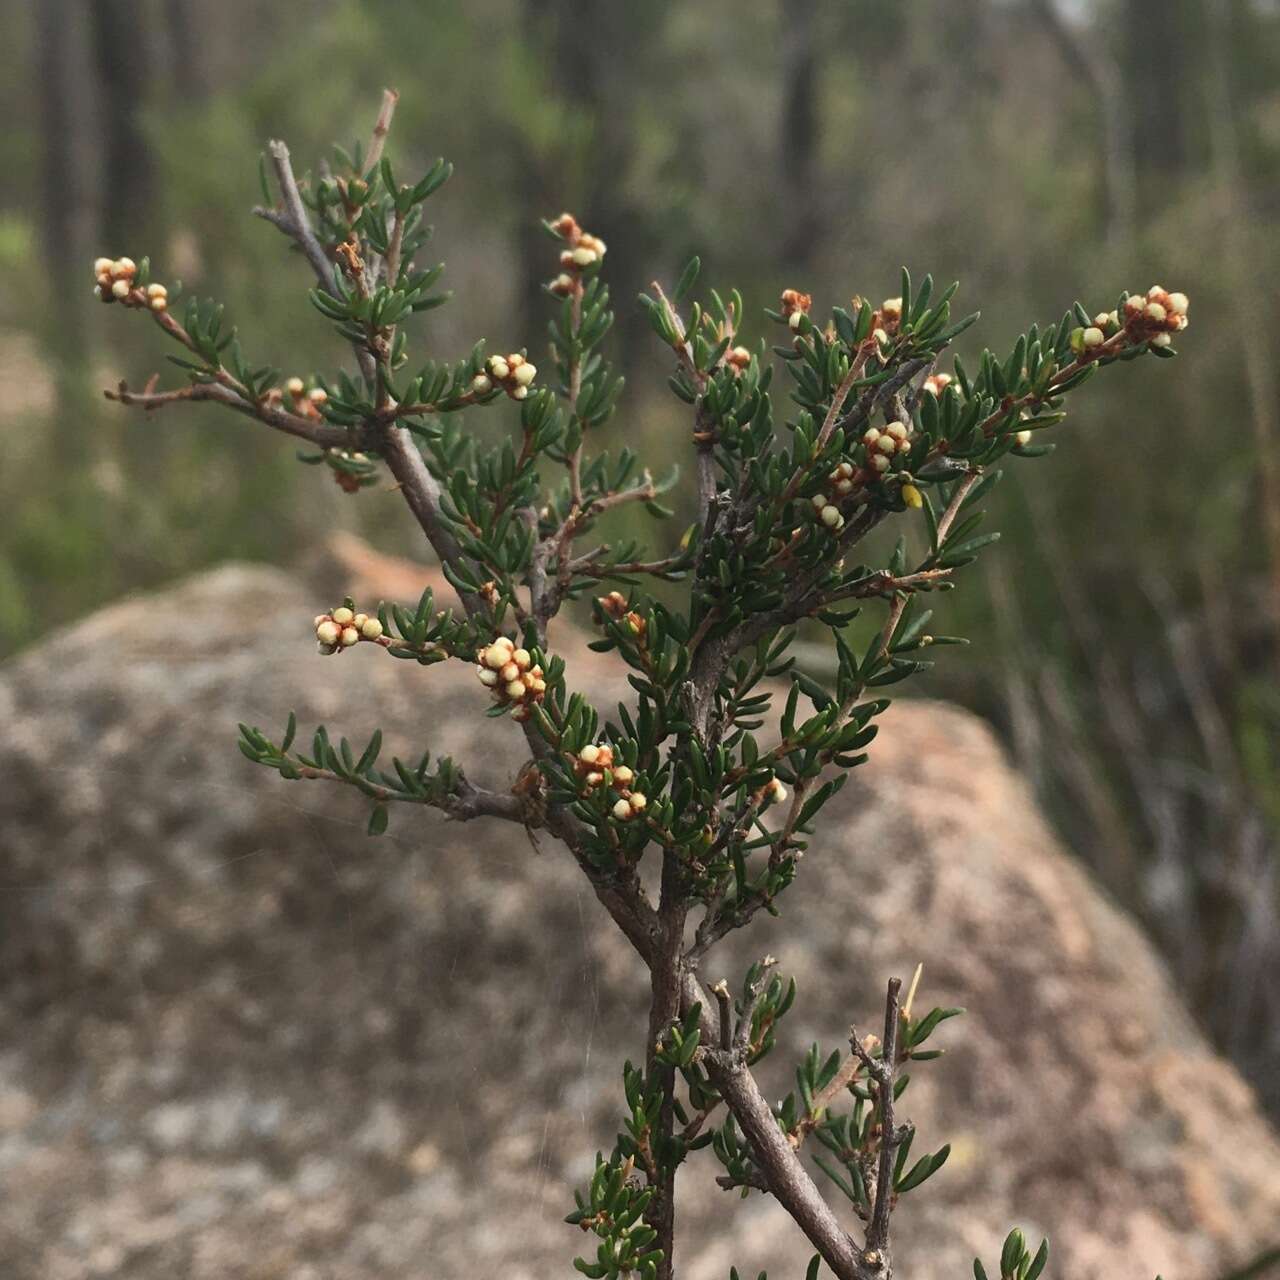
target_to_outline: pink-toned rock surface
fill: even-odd
[[[523,759],[510,725],[485,720],[483,691],[456,669],[421,669],[361,650],[327,661],[309,652],[308,623],[318,601],[296,580],[271,570],[230,567],[105,611],[0,669],[5,762],[0,778],[0,1257],[5,1278],[395,1280],[538,1280],[562,1274],[584,1238],[560,1222],[597,1149],[613,1141],[622,1059],[639,1054],[645,989],[635,961],[565,857],[544,836],[541,854],[514,828],[394,811],[388,836],[368,840],[360,797],[319,784],[286,784],[234,750],[236,720],[278,729],[290,708],[356,736],[382,723],[392,749],[425,740],[467,762],[478,781],[508,782]],[[736,979],[751,956],[772,950],[801,986],[768,1078],[779,1094],[807,1043],[841,1044],[849,1020],[873,1020],[886,976],[926,963],[923,1001],[969,1008],[938,1035],[949,1055],[917,1069],[909,1096],[922,1150],[952,1141],[951,1163],[897,1214],[899,1275],[916,1280],[964,1277],[976,1252],[992,1260],[1010,1224],[1052,1236],[1052,1275],[1080,1280],[1211,1280],[1280,1240],[1280,1149],[1248,1090],[1192,1026],[1149,946],[1057,845],[983,724],[945,705],[905,702],[889,713],[871,758],[832,808],[782,912],[706,969]],[[775,1204],[720,1193],[709,1151],[682,1173],[681,1280],[724,1280],[729,1269],[799,1280],[809,1251]]]

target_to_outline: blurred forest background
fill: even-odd
[[[851,0],[838,4],[574,0],[288,0],[0,0],[8,66],[0,84],[0,273],[0,656],[115,597],[235,556],[298,565],[336,529],[357,533],[389,551],[416,553],[414,533],[381,489],[351,499],[272,434],[215,413],[143,417],[102,401],[101,387],[168,368],[152,327],[90,299],[94,256],[150,254],[158,277],[225,300],[251,358],[301,372],[338,361],[327,324],[305,302],[308,273],[249,209],[259,198],[258,155],[267,137],[286,137],[301,171],[333,143],[367,136],[384,83],[402,91],[390,154],[405,175],[443,153],[458,172],[432,209],[455,303],[428,316],[425,344],[437,357],[460,357],[478,336],[541,354],[553,254],[535,219],[569,208],[611,245],[606,269],[620,313],[614,341],[632,385],[625,411],[610,429],[662,458],[686,430],[655,343],[631,301],[654,275],[670,282],[694,251],[710,284],[740,284],[750,304],[771,305],[784,285],[812,291],[816,308],[897,293],[898,266],[964,283],[959,301],[985,310],[959,350],[1005,353],[1020,329],[1081,299],[1092,313],[1155,281],[1190,294],[1192,322],[1176,369],[1129,365],[1080,394],[1052,461],[1016,470],[995,501],[1005,539],[980,574],[941,604],[947,627],[975,637],[973,648],[940,664],[930,689],[989,716],[1068,841],[1153,933],[1213,1038],[1280,1109],[1280,434],[1275,367],[1280,224],[1280,5],[1273,0]]]

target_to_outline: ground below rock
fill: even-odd
[[[363,648],[331,660],[312,653],[307,628],[317,603],[297,580],[267,569],[230,566],[104,611],[0,668],[0,1259],[10,1280],[80,1280],[85,1277],[331,1280],[548,1280],[588,1241],[561,1222],[598,1149],[613,1142],[623,1058],[640,1056],[645,987],[634,959],[568,860],[544,837],[541,853],[514,827],[394,811],[388,836],[368,839],[362,799],[340,787],[284,782],[235,751],[237,720],[277,730],[290,710],[357,737],[381,723],[393,751],[424,741],[467,762],[476,780],[508,784],[523,760],[512,726],[484,718],[484,692],[462,667],[417,668]],[[874,1022],[886,977],[925,962],[924,1001],[969,1008],[939,1034],[948,1056],[917,1068],[909,1099],[921,1150],[952,1142],[949,1166],[898,1211],[898,1273],[908,1280],[957,1280],[1016,1223],[1053,1238],[1052,1274],[1077,1280],[1213,1280],[1280,1238],[1280,1149],[1247,1088],[1194,1030],[1147,943],[1056,844],[984,725],[945,705],[906,702],[890,711],[871,758],[832,808],[777,921],[764,921],[705,972],[737,980],[750,958],[771,950],[801,987],[767,1080],[778,1094],[810,1041],[839,1046],[850,1021]],[[695,1156],[682,1174],[681,1280],[724,1280],[729,1269],[799,1280],[809,1250],[773,1202],[719,1192],[710,1152]],[[575,666],[599,682],[602,659],[571,649]]]

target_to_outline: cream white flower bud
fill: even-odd
[[[292,396],[296,398],[302,396],[305,390],[305,385],[302,378],[295,376],[288,379],[285,386],[286,391]]]
[[[890,464],[889,458],[882,453],[876,453],[871,459],[871,464],[876,471],[883,472],[888,471]]]
[[[876,427],[871,427],[864,432],[863,441],[868,447],[874,446],[880,438],[881,432]]]
[[[111,292],[117,299],[126,297],[130,291],[130,283],[125,279],[117,279],[112,285]]]
[[[811,502],[816,511],[822,511],[827,505],[827,499],[824,494],[819,493],[812,496]]]
[[[634,780],[634,773],[627,765],[620,765],[612,770],[613,780],[616,783],[623,786],[627,785]]]
[[[1095,315],[1093,322],[1095,326],[1101,329],[1105,329],[1110,322],[1110,314],[1105,312],[1100,312]]]
[[[1086,350],[1092,350],[1102,345],[1105,340],[1105,336],[1100,328],[1095,326],[1091,326],[1084,329],[1082,337],[1083,344]]]
[[[592,771],[587,774],[584,779],[585,784],[589,787],[595,787],[601,785],[604,780],[604,775],[597,771]]]
[[[1155,283],[1148,291],[1147,296],[1149,299],[1157,297],[1165,293],[1163,286]]]
[[[488,392],[492,389],[492,383],[489,377],[482,373],[479,373],[473,378],[471,384],[472,391],[477,394],[484,394]]]
[[[477,673],[481,683],[490,688],[495,687],[499,681],[498,673],[486,667],[477,667]]]
[[[510,369],[506,360],[500,356],[492,356],[488,362],[488,368],[493,377],[499,381],[504,381],[510,376]]]
[[[1172,336],[1168,333],[1158,333],[1150,339],[1150,346],[1161,348],[1169,347],[1172,342]]]
[[[316,629],[316,638],[323,644],[334,645],[338,642],[342,629],[331,620],[326,619],[320,622]]]
[[[881,306],[881,311],[885,314],[891,316],[897,316],[901,314],[903,301],[901,297],[885,299]]]
[[[633,812],[642,812],[647,806],[647,798],[643,793],[637,792],[633,792],[629,798],[629,806]]]
[[[572,260],[574,264],[580,267],[586,267],[597,261],[598,256],[596,250],[581,245],[572,251]]]
[[[886,434],[880,437],[876,443],[876,448],[884,454],[891,455],[895,450],[897,446],[897,442],[892,435]]]
[[[789,328],[794,331],[800,330],[803,316],[803,312],[796,310],[791,313],[788,319]]]
[[[590,764],[594,764],[598,759],[600,752],[600,748],[595,744],[587,744],[579,751],[579,758],[583,763]]]
[[[787,799],[788,793],[784,784],[778,778],[772,778],[767,787],[768,798],[775,803],[780,803]]]
[[[506,684],[505,689],[507,697],[513,700],[520,700],[526,695],[526,686],[521,680],[515,679]]]
[[[514,650],[512,657],[513,662],[521,671],[526,670],[531,666],[532,660],[530,653],[525,649],[519,648]]]
[[[308,397],[313,404],[321,405],[327,402],[328,394],[324,388],[316,387],[310,391]]]
[[[147,286],[147,296],[150,298],[163,297],[167,297],[167,287],[161,283],[153,282]]]
[[[501,670],[510,660],[512,649],[500,640],[495,642],[486,649],[484,655],[484,664],[495,671]]]
[[[1169,308],[1174,315],[1181,316],[1185,315],[1189,308],[1189,300],[1187,294],[1180,292],[1174,292],[1169,295]]]
[[[168,306],[167,297],[163,295],[149,297],[148,304],[149,308],[155,312],[161,312],[166,311]]]
[[[881,328],[876,328],[872,334],[878,344],[882,347],[889,346],[891,341],[885,329]]]
[[[113,262],[112,269],[114,274],[124,276],[133,276],[136,272],[136,264],[131,258],[123,257]]]
[[[1157,301],[1152,301],[1147,304],[1145,311],[1146,318],[1154,322],[1159,323],[1163,322],[1167,317],[1167,313],[1165,307]]]
[[[537,372],[536,366],[528,362],[522,362],[514,371],[514,378],[518,385],[526,387],[533,382]]]
[[[1015,439],[1017,444],[1021,446],[1029,444],[1032,438],[1033,432],[1029,429],[1022,429],[1016,433]]]
[[[632,815],[632,811],[631,806],[626,799],[619,799],[612,807],[612,812],[615,819],[622,820],[628,820]]]
[[[888,435],[899,441],[905,439],[908,433],[905,425],[896,421],[889,424],[886,430]]]
[[[828,505],[822,509],[820,516],[821,522],[829,528],[833,528],[842,522],[842,517],[838,508],[833,505]]]
[[[112,259],[104,257],[100,257],[95,260],[93,269],[95,277],[99,277],[105,273],[110,273],[114,264]]]
[[[512,682],[518,679],[521,674],[520,668],[513,662],[509,662],[502,667],[499,674],[501,678],[504,682]]]
[[[517,385],[510,393],[511,398],[517,400],[522,400],[528,397],[529,389],[527,385]]]
[[[354,613],[350,608],[343,606],[333,611],[332,616],[333,620],[341,626],[345,626],[351,623],[354,618]]]
[[[354,645],[359,641],[360,637],[359,633],[355,627],[347,626],[341,631],[340,642],[345,647],[349,647]]]

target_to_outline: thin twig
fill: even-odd
[[[395,89],[384,89],[380,110],[373,129],[371,139],[365,155],[364,164],[366,172],[375,168],[379,164],[399,96]]]
[[[893,1181],[895,1153],[902,1140],[894,1124],[894,1095],[898,1048],[900,979],[895,977],[888,981],[881,1059],[874,1058],[862,1044],[855,1029],[851,1029],[851,1047],[876,1083],[880,1143],[875,1195],[870,1223],[866,1235],[867,1254],[875,1253],[888,1271],[889,1220],[894,1198]]]
[[[268,404],[251,401],[220,383],[195,383],[185,387],[165,392],[137,393],[130,391],[122,381],[116,389],[103,390],[107,399],[152,411],[177,403],[206,401],[219,403],[236,412],[256,419],[282,432],[307,441],[318,447],[360,449],[365,443],[363,433],[312,421]]]
[[[253,210],[257,215],[270,221],[296,242],[311,266],[319,287],[332,296],[338,295],[333,276],[333,261],[325,252],[314,232],[293,170],[288,146],[282,140],[271,140],[268,144],[268,152],[284,204],[284,215],[261,208]]]

